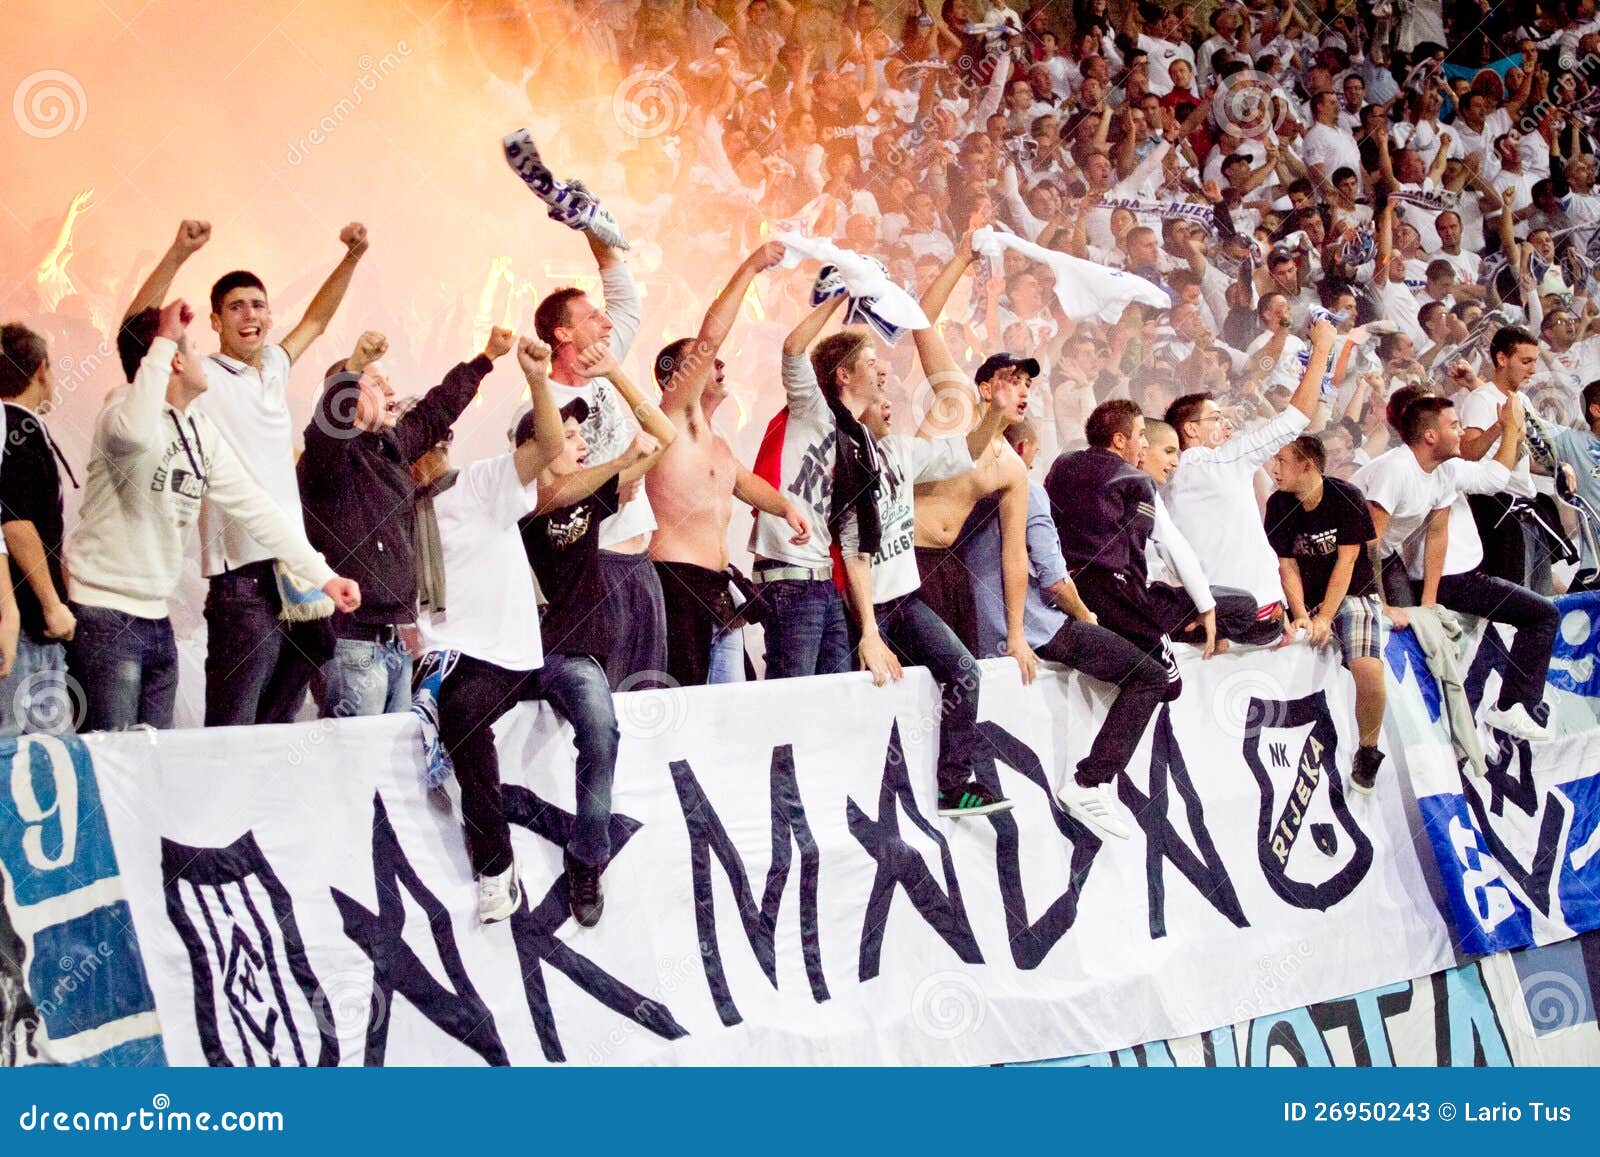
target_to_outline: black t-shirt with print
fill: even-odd
[[[591,655],[602,660],[606,659],[614,627],[605,609],[605,598],[598,561],[600,523],[618,510],[619,480],[614,475],[591,495],[568,506],[543,514],[526,516],[518,523],[527,555],[547,604],[540,627],[544,651],[550,654]]]
[[[32,522],[43,545],[49,576],[58,596],[64,602],[68,596],[61,564],[64,529],[63,492],[56,450],[38,416],[23,407],[7,403],[5,417],[6,435],[0,469],[0,522]],[[22,628],[34,642],[46,643],[42,604],[12,557],[11,575]]]
[[[1265,521],[1269,541],[1279,558],[1294,558],[1298,563],[1307,611],[1314,611],[1323,601],[1340,546],[1365,544],[1377,537],[1365,497],[1357,487],[1339,479],[1325,478],[1322,498],[1315,509],[1307,511],[1294,495],[1279,490],[1268,498]],[[1378,593],[1368,552],[1363,548],[1357,555],[1346,597],[1360,597]]]

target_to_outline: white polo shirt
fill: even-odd
[[[461,470],[455,484],[434,499],[445,572],[445,612],[421,611],[418,620],[419,637],[425,651],[454,650],[511,671],[532,671],[544,665],[533,576],[517,523],[537,507],[537,483],[521,484],[511,452],[472,463]]]
[[[253,480],[265,490],[295,529],[303,533],[303,520],[296,474],[292,422],[287,399],[287,385],[291,364],[288,353],[278,344],[263,347],[260,370],[218,352],[202,361],[208,388],[192,405],[219,429]],[[255,540],[241,525],[209,498],[201,504],[200,524],[202,573],[208,578],[245,564],[275,558],[273,552]]]

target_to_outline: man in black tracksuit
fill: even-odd
[[[1135,402],[1113,398],[1096,407],[1084,425],[1089,448],[1057,457],[1044,482],[1063,553],[1082,599],[1103,626],[1128,639],[1166,667],[1168,678],[1167,702],[1178,697],[1182,684],[1168,641],[1149,599],[1145,547],[1155,524],[1155,490],[1151,477],[1136,468],[1144,443],[1144,418]]]
[[[324,685],[320,712],[323,718],[398,712],[409,708],[412,661],[400,631],[415,622],[419,593],[419,550],[428,551],[417,539],[414,486],[409,464],[452,436],[451,426],[471,402],[494,360],[512,349],[512,332],[495,328],[482,354],[453,368],[438,385],[405,410],[395,406],[394,394],[375,363],[388,347],[382,335],[369,332],[361,337],[352,356],[331,367],[311,421],[305,431],[305,451],[296,467],[308,539],[340,572],[356,579],[363,593],[362,607],[351,615],[333,615],[334,657],[323,667]],[[453,473],[434,485],[443,490],[454,477]]]

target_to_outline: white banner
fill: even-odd
[[[1018,806],[990,820],[940,821],[933,806],[936,689],[922,670],[881,691],[860,675],[619,696],[621,743],[604,920],[583,930],[567,917],[560,844],[574,805],[570,735],[545,708],[519,707],[498,730],[508,809],[530,910],[488,929],[478,926],[454,789],[422,797],[417,723],[405,716],[263,728],[92,737],[88,748],[170,1063],[980,1064],[1091,1053],[1176,1037],[1434,972],[1455,963],[1445,922],[1428,895],[1392,763],[1371,798],[1347,792],[1352,726],[1349,676],[1328,657],[1300,648],[1184,662],[1185,694],[1151,726],[1120,789],[1140,822],[1133,840],[1100,843],[1054,804],[1051,794],[1084,755],[1104,705],[1081,677],[1049,674],[1025,690],[1008,660],[986,663],[980,708],[998,785]],[[1279,990],[1261,993],[1259,961],[1304,956]]]

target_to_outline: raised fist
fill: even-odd
[[[584,378],[606,377],[618,371],[619,367],[611,352],[608,342],[603,340],[592,345],[579,353],[580,373]]]
[[[192,322],[194,315],[192,310],[183,299],[177,299],[162,308],[159,317],[157,336],[180,342],[188,325]]]
[[[368,249],[368,240],[366,227],[362,223],[357,222],[346,225],[339,235],[340,242],[346,245],[349,256],[360,258]]]
[[[514,334],[510,328],[494,327],[491,331],[483,351],[491,360],[495,360],[510,352],[514,343]]]
[[[200,220],[186,219],[180,223],[173,246],[174,250],[186,257],[199,250],[209,241],[211,234],[211,226],[209,222]]]
[[[528,379],[547,377],[551,367],[551,348],[536,337],[526,337],[521,340],[517,349],[518,362]]]
[[[365,331],[358,340],[353,353],[347,360],[347,371],[357,374],[365,367],[383,357],[387,350],[387,340],[381,333],[374,331]]]

